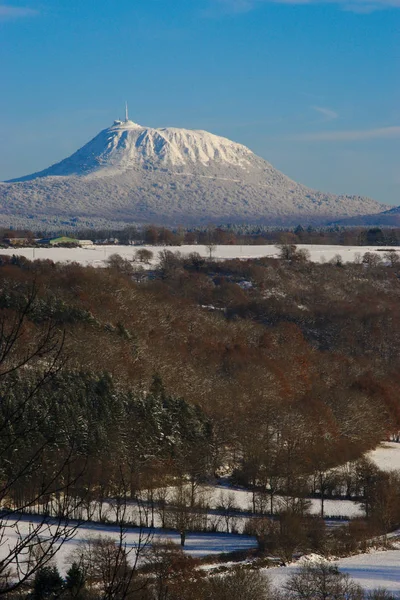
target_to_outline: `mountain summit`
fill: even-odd
[[[170,169],[194,168],[199,165],[209,167],[213,165],[218,168],[225,166],[233,166],[241,168],[251,167],[253,153],[244,146],[206,132],[174,128],[153,129],[141,126],[130,120],[121,121],[117,120],[111,127],[102,131],[91,141],[68,158],[45,170],[20,178],[12,180],[12,182],[28,181],[40,177],[82,175],[101,172],[102,176],[132,170],[137,168]]]
[[[143,127],[126,118],[123,122],[118,120],[69,157],[45,170],[0,184],[0,216],[4,223],[19,225],[25,220],[49,224],[76,222],[87,225],[100,226],[130,222],[152,222],[156,224],[196,224],[214,222],[261,222],[273,224],[314,223],[325,222],[334,218],[378,213],[387,207],[370,199],[357,196],[338,196],[309,189],[293,181],[242,145],[204,131],[173,128],[156,128]]]

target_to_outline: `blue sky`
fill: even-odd
[[[174,126],[208,130],[245,144],[295,180],[324,191],[365,195],[400,206],[400,0],[338,0],[331,2],[312,0],[43,0],[10,1],[7,5],[0,0],[0,180],[20,176],[46,167],[72,153],[123,113],[124,100],[129,101],[131,119],[148,126]]]

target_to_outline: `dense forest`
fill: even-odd
[[[360,498],[375,525],[386,531],[400,522],[398,503],[400,484],[395,476],[390,481],[360,457],[383,439],[397,435],[400,428],[400,404],[398,399],[400,348],[400,267],[396,259],[381,262],[369,254],[353,265],[337,260],[324,264],[313,264],[294,245],[284,244],[279,259],[205,261],[195,252],[186,257],[164,250],[159,254],[157,267],[147,270],[114,254],[104,269],[0,256],[1,353],[0,358],[0,443],[1,505],[9,516],[28,511],[59,517],[60,538],[63,532],[61,519],[99,518],[106,499],[145,500],[144,506],[164,506],[160,490],[172,485],[177,487],[174,513],[163,512],[163,524],[182,532],[194,526],[185,508],[195,508],[197,486],[224,476],[254,492],[254,513],[271,515],[280,512],[274,502],[276,494],[286,498],[285,515],[291,514],[292,536],[295,540],[293,514],[303,517],[304,499],[312,493]],[[390,510],[383,513],[377,499],[386,485],[392,492]],[[257,535],[261,546],[267,547],[265,524],[255,519],[252,532]],[[340,480],[329,477],[330,469],[346,464]],[[281,551],[287,561],[297,546]]]

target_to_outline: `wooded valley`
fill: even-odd
[[[2,539],[5,544],[11,530],[17,535],[20,515],[33,512],[40,517],[30,539],[21,538],[1,564],[4,594],[19,593],[37,571],[46,567],[58,541],[81,520],[101,520],[108,500],[117,499],[120,509],[114,520],[121,525],[153,526],[155,509],[164,526],[180,532],[183,547],[187,530],[208,528],[199,491],[204,484],[222,479],[253,492],[253,511],[244,531],[257,537],[260,553],[277,553],[285,563],[300,549],[347,551],[372,534],[385,533],[400,524],[400,477],[381,472],[362,456],[384,439],[397,439],[400,426],[398,388],[400,381],[400,266],[396,260],[379,262],[368,256],[353,265],[339,260],[323,264],[309,263],[306,254],[287,244],[282,246],[280,259],[208,261],[194,252],[188,257],[162,250],[157,267],[147,270],[114,254],[105,269],[0,256],[0,307],[1,311],[0,392],[2,397],[0,420],[0,499],[3,511]],[[356,499],[364,505],[365,519],[344,524],[339,534],[325,531],[323,499],[330,497]],[[14,563],[19,552],[38,546],[49,517],[58,528],[52,544],[43,549],[32,567]],[[307,516],[307,499],[313,495],[322,499],[320,519]],[[139,507],[139,521],[128,520],[126,509],[130,502]],[[125,591],[100,597],[134,597],[130,582]],[[185,598],[190,596],[142,596],[158,598]],[[166,503],[166,489],[175,490]],[[233,507],[221,506],[224,515]]]

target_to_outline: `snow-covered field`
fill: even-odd
[[[400,470],[400,443],[392,442],[382,442],[377,448],[367,453],[366,457],[376,464],[378,468],[385,471]],[[220,503],[221,494],[226,497],[231,493],[233,496],[235,505],[242,510],[249,510],[251,513],[252,495],[250,491],[219,486],[209,486],[205,488],[205,494],[210,506],[215,507]],[[324,512],[327,517],[346,517],[351,518],[363,516],[364,512],[360,503],[345,499],[341,500],[337,500],[325,499],[324,506]],[[310,501],[310,514],[320,514],[321,500],[313,497]],[[279,502],[278,496],[275,502]]]
[[[48,259],[58,262],[76,262],[83,265],[104,266],[104,261],[112,255],[116,253],[129,260],[133,258],[137,250],[144,247],[153,252],[154,256],[153,263],[157,262],[158,253],[163,250],[167,250],[185,255],[195,252],[206,258],[210,255],[207,247],[203,245],[161,246],[128,246],[108,245],[106,246],[96,246],[81,248],[14,248],[0,249],[0,255],[17,255],[24,256],[29,259]],[[353,262],[366,252],[376,253],[382,258],[387,248],[382,247],[319,245],[300,245],[296,247],[307,249],[313,262],[329,261],[336,255],[340,255],[344,262]],[[243,245],[221,245],[216,247],[212,254],[215,259],[229,259],[234,258],[247,259],[263,257],[278,257],[279,249],[274,245],[257,245],[253,246]]]
[[[380,446],[366,455],[373,462],[377,465],[380,470],[387,471],[400,470],[400,443],[392,442],[383,442]]]
[[[366,554],[362,554],[338,560],[336,563],[343,572],[348,573],[351,578],[365,589],[370,591],[379,587],[387,589],[392,592],[400,592],[400,548],[395,550],[379,551],[372,551]],[[288,579],[297,569],[298,565],[294,564],[286,567],[280,567],[269,569],[265,571],[271,581],[278,589],[282,589],[285,583]]]
[[[358,583],[368,590],[371,590],[378,587],[384,587],[393,592],[400,592],[400,550],[375,551],[369,554],[363,554],[343,559],[338,563],[342,571],[347,573]]]
[[[185,552],[194,557],[200,558],[204,556],[232,552],[238,550],[248,550],[257,546],[255,538],[250,536],[219,533],[190,533],[186,535]],[[82,544],[98,536],[113,538],[118,544],[120,532],[118,528],[110,525],[90,524],[77,528],[73,539],[68,540],[63,543],[56,554],[56,563],[61,571],[65,572],[70,554]],[[152,530],[142,530],[142,544],[147,538],[149,542],[168,539],[180,545],[180,537],[178,533],[159,529]],[[127,550],[131,550],[132,557],[139,541],[140,530],[136,528],[128,528],[124,540]],[[6,555],[8,544],[12,547],[18,542],[15,530],[10,527],[7,531],[8,543],[1,546],[0,551],[0,560]],[[28,518],[19,522],[19,528],[21,536],[28,535],[30,524]],[[49,536],[49,531],[45,528],[40,535],[41,540],[45,541]],[[50,532],[54,532],[54,528],[50,528]]]
[[[204,493],[210,507],[215,508],[221,504],[221,498],[227,499],[230,494],[233,498],[235,507],[250,513],[252,510],[252,492],[246,490],[216,486],[205,486]],[[352,518],[362,516],[364,513],[361,507],[360,503],[345,499],[341,500],[337,500],[325,499],[324,504],[324,514],[328,517],[339,517]],[[319,515],[321,508],[321,500],[313,497],[310,501],[310,513]],[[283,499],[278,496],[275,499],[275,508]]]
[[[367,554],[362,554],[338,560],[337,563],[342,571],[347,573],[358,583],[368,590],[383,586],[393,592],[400,592],[400,548],[386,551],[372,551]],[[231,552],[237,550],[248,550],[256,547],[256,541],[254,537],[219,533],[188,533],[186,538],[185,551],[191,556],[200,558],[205,556]],[[88,540],[101,536],[110,537],[118,541],[119,537],[119,531],[117,527],[102,525],[89,525],[78,528],[74,538],[64,543],[56,554],[55,561],[61,572],[65,573],[69,566],[71,553]],[[298,567],[300,563],[294,563],[285,567],[277,567],[264,570],[273,584],[281,589],[288,578]],[[139,539],[139,529],[127,529],[125,540],[128,552],[132,548],[132,558]],[[173,532],[156,529],[151,540],[171,540],[179,545],[179,534]],[[20,522],[21,534],[28,533],[29,522]],[[12,545],[15,540],[15,534],[11,534],[8,539]],[[0,553],[0,560],[6,551],[6,547],[2,546]],[[42,540],[47,536],[43,535]]]

